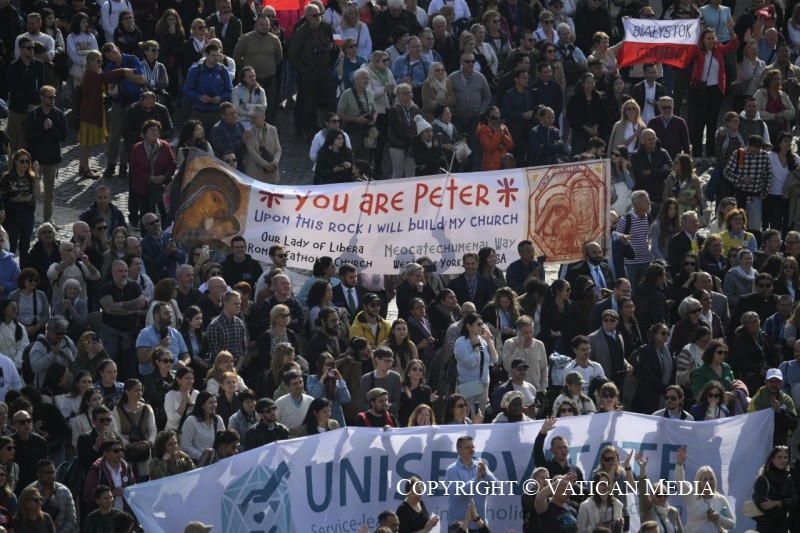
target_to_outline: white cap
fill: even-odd
[[[414,119],[416,126],[417,135],[428,129],[432,129],[431,123],[428,123],[422,115],[417,115]]]
[[[767,371],[766,378],[765,378],[767,381],[771,379],[778,379],[782,381],[783,381],[783,376],[781,370],[777,368],[772,368]]]

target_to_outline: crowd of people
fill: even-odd
[[[773,449],[753,487],[759,531],[798,531],[796,476],[789,475],[798,444],[796,403],[800,398],[800,168],[791,141],[800,91],[800,7],[756,0],[737,19],[729,2],[676,0],[660,9],[664,19],[701,19],[700,40],[685,70],[652,62],[623,68],[616,64],[623,17],[655,19],[656,9],[640,2],[486,0],[353,2],[313,0],[301,10],[285,11],[248,1],[57,0],[38,2],[0,0],[0,94],[8,96],[8,124],[0,139],[3,250],[0,261],[0,468],[0,525],[12,531],[128,531],[135,523],[121,494],[126,486],[199,468],[277,441],[357,426],[386,428],[443,424],[515,423],[545,418],[535,446],[536,478],[584,479],[567,460],[567,441],[551,438],[552,460],[544,456],[545,439],[558,417],[624,410],[686,421],[712,420],[756,410],[774,411]],[[280,182],[282,143],[308,144],[316,184],[543,165],[611,157],[611,209],[605,242],[582,243],[583,258],[546,283],[544,264],[530,241],[520,241],[517,258],[503,272],[491,247],[463,255],[460,275],[437,275],[434,258],[418,257],[395,276],[360,274],[354,266],[321,256],[303,287],[292,287],[287,249],[272,245],[267,268],[247,254],[247,241],[238,235],[223,252],[181,243],[168,230],[176,209],[172,187],[193,147],[262,182]],[[607,493],[575,502],[562,483],[524,502],[524,531],[627,530],[623,504]],[[117,206],[103,181],[67,238],[59,239],[52,221],[55,184],[69,130],[77,128],[80,179],[127,179],[127,208]],[[687,502],[687,531],[728,530],[736,521],[724,494]],[[589,480],[643,481],[647,457],[608,448]],[[396,512],[384,511],[377,522],[396,531],[429,531],[437,522],[412,494]],[[639,502],[644,531],[682,531],[676,512],[657,494]],[[451,502],[450,517],[465,517],[450,529],[488,531],[484,500]],[[458,439],[459,459],[447,476],[492,477],[469,439]],[[280,109],[294,114],[294,138],[274,126]],[[104,165],[93,167],[89,149],[105,144]],[[717,482],[713,468],[703,467],[696,478]],[[696,174],[706,166],[712,178],[704,187]],[[397,319],[387,320],[390,301],[396,302]],[[42,222],[36,225],[38,198],[43,197]],[[687,451],[677,454],[680,477]]]

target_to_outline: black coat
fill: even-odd
[[[434,140],[429,148],[421,138],[417,135],[412,142],[412,151],[416,167],[414,171],[415,176],[421,176],[436,175],[442,173],[440,169],[449,167],[441,148]]]
[[[753,501],[759,506],[767,498],[774,501],[780,501],[782,506],[763,511],[765,515],[756,518],[757,528],[759,532],[786,532],[790,526],[787,511],[795,509],[798,503],[798,497],[792,476],[786,470],[779,470],[770,465],[763,475],[756,478],[753,489]]]
[[[635,352],[633,356],[636,375],[640,380],[632,404],[632,410],[638,413],[651,414],[660,408],[660,402],[666,387],[663,378],[663,372],[660,357],[653,343],[648,343]],[[674,383],[676,366],[673,361],[671,375],[667,383]]]

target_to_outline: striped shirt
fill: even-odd
[[[647,216],[639,216],[632,210],[620,218],[617,225],[616,230],[621,233],[625,234],[628,225],[631,227],[627,233],[630,236],[629,241],[635,253],[635,258],[630,260],[625,258],[625,264],[635,264],[648,263],[652,262],[653,258],[649,248],[649,244],[650,222]]]
[[[792,391],[791,392],[792,387],[800,382],[800,363],[799,365],[796,359],[791,361],[785,361],[780,364],[779,368],[783,375],[783,388],[786,393],[791,395]]]

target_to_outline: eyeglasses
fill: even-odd
[[[607,317],[602,320],[605,323],[613,323],[618,321],[618,319],[613,317]]]
[[[28,419],[14,420],[14,424],[25,425],[33,423],[31,418],[26,418]]]
[[[615,398],[618,396],[614,393],[608,392],[601,395],[602,398],[606,398],[608,399]]]
[[[727,355],[729,352],[726,350],[717,350],[716,349],[715,354],[723,355]]]
[[[720,398],[721,396],[721,394],[717,393],[709,393],[707,397],[710,398]]]
[[[37,279],[30,278],[25,281],[28,282],[38,284],[39,282],[39,280]]]
[[[171,364],[172,363],[172,359],[159,359],[158,362],[161,363],[167,363]]]
[[[23,164],[27,164],[31,161],[28,159],[18,159],[17,162]]]
[[[614,456],[606,456],[602,458],[603,463],[604,462],[613,462],[615,458]]]
[[[157,219],[151,221],[146,224],[148,226],[154,226],[158,224],[159,222],[159,220]]]
[[[684,262],[683,265],[686,266],[692,266],[696,267],[697,265],[697,263],[695,262]]]
[[[380,361],[386,363],[394,363],[395,359],[393,358],[381,358]]]
[[[290,314],[286,313],[285,314],[281,314],[277,315],[281,318],[285,318],[283,319],[290,318]]]
[[[540,22],[543,24],[553,24],[554,22],[554,20],[545,20]]]

